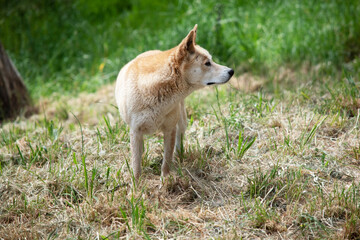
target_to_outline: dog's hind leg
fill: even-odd
[[[178,122],[176,126],[176,149],[177,153],[179,153],[183,152],[183,146],[182,142],[185,134],[185,132],[187,125],[187,118],[185,106],[184,101],[183,99],[180,103],[180,117]]]
[[[170,164],[173,160],[173,157],[175,142],[176,129],[174,128],[173,130],[169,131],[164,131],[164,156],[162,165],[161,170],[162,174],[160,174],[164,177],[168,176],[170,172]]]
[[[143,150],[143,135],[141,132],[133,130],[130,129],[130,141],[132,157],[132,166],[135,179],[138,180],[141,174],[141,161]]]

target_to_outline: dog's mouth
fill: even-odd
[[[208,86],[216,84],[223,84],[228,82],[231,78],[231,77],[226,80],[227,81],[221,82],[209,82],[205,84]]]

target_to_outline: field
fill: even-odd
[[[39,112],[28,118],[21,116],[14,121],[0,124],[0,239],[274,239],[360,239],[360,234],[360,20],[358,14],[360,6],[356,1],[261,1],[253,2],[231,1],[227,3],[178,1],[168,5],[155,1],[120,2],[112,1],[102,5],[94,1],[86,9],[83,1],[66,2],[54,1],[52,8],[41,0],[19,4],[7,3],[5,10],[0,10],[1,16],[8,14],[9,18],[1,18],[0,25],[5,35],[0,35],[5,47],[24,78]],[[184,151],[175,156],[170,179],[160,180],[160,171],[163,152],[163,142],[161,134],[146,137],[142,176],[138,184],[133,184],[130,167],[129,129],[119,117],[114,98],[114,81],[121,66],[139,53],[153,48],[166,49],[178,44],[195,23],[199,23],[197,43],[210,50],[216,60],[235,69],[235,77],[229,84],[205,88],[187,97],[188,126],[184,143]],[[10,31],[26,18],[33,25],[20,24],[16,31]],[[160,9],[158,15],[149,9]],[[60,18],[48,17],[49,12]],[[34,9],[31,13],[23,10],[28,8]],[[64,28],[52,26],[62,23]]]

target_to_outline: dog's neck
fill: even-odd
[[[188,82],[182,76],[178,74],[177,69],[171,68],[169,68],[168,72],[169,76],[168,80],[157,82],[155,88],[157,92],[156,96],[159,103],[166,102],[174,102],[179,101],[187,97],[192,91],[192,89]]]
[[[171,105],[184,99],[190,94],[198,88],[190,84],[185,78],[182,74],[184,65],[176,58],[176,48],[164,52],[162,53],[168,55],[167,61],[162,65],[160,64],[156,71],[156,75],[161,76],[160,81],[157,77],[152,80],[148,81],[142,82],[142,86],[139,90],[144,91],[144,96],[149,96],[150,98],[143,99],[144,103],[152,105],[165,105],[169,104]]]

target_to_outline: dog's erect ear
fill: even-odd
[[[178,46],[178,52],[177,56],[178,58],[182,58],[186,56],[187,53],[191,53],[190,54],[195,52],[195,41],[196,39],[197,23],[194,27],[182,41]]]
[[[195,44],[196,37],[197,25],[196,23],[194,27],[183,40],[181,44],[185,44],[186,48],[186,50],[190,53],[194,53],[195,51]]]

